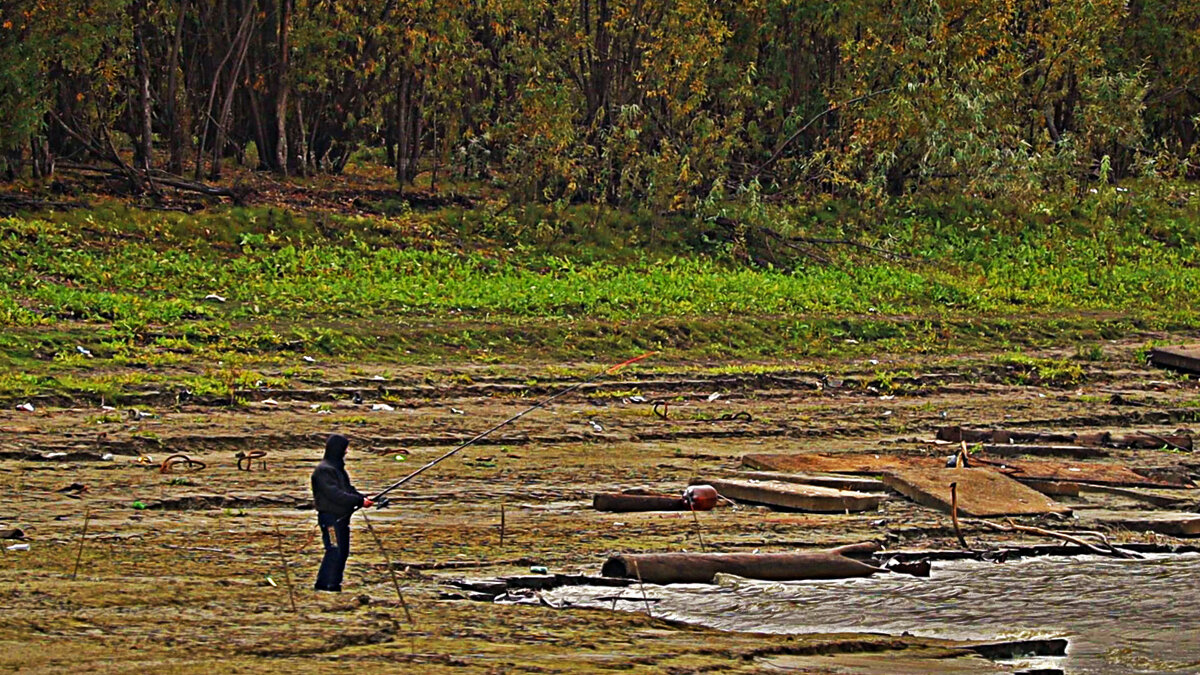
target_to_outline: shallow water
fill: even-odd
[[[1094,557],[1042,557],[998,564],[969,561],[935,563],[931,578],[921,579],[892,573],[864,579],[780,583],[721,576],[717,585],[644,586],[653,615],[722,629],[782,633],[857,631],[962,639],[1068,637],[1071,646],[1060,665],[1072,673],[1200,672],[1200,554],[1158,556],[1145,560],[1117,560]],[[626,588],[564,587],[542,594],[551,603],[646,612],[638,585]]]

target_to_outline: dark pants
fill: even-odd
[[[318,512],[318,520],[325,551],[314,588],[317,590],[340,591],[346,562],[350,551],[350,517],[343,517],[328,513]]]

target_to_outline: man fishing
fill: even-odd
[[[351,485],[345,466],[345,460],[349,443],[348,438],[334,433],[327,440],[323,459],[317,465],[312,474],[311,481],[314,499],[314,506],[318,513],[318,523],[321,530],[325,553],[319,570],[314,588],[318,591],[340,592],[345,566],[350,550],[349,524],[352,513],[360,507],[370,507],[375,503]]]

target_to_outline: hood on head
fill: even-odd
[[[333,434],[328,438],[325,449],[324,456],[325,460],[339,464],[343,463],[349,443],[347,438],[339,434]]]

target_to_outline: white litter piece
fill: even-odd
[[[64,452],[49,452],[41,455],[42,458],[47,460],[51,459],[55,459],[60,457],[64,457],[68,454]]]
[[[30,544],[26,543],[22,543],[18,544],[14,544],[7,547],[7,551],[26,551],[30,550]]]
[[[710,402],[717,400],[722,395],[718,392],[713,392],[708,396],[706,400]]]
[[[301,358],[306,362],[311,363],[315,363],[316,361],[315,359],[309,356],[306,355]]]
[[[451,406],[450,410],[452,414],[461,415],[465,415],[465,411],[452,407]]]
[[[878,398],[881,400],[892,400],[896,397],[893,395],[882,395]]]
[[[375,381],[386,381],[385,377],[378,375],[374,375],[371,379]]]
[[[261,403],[262,405],[266,405],[275,406],[279,405],[278,401],[271,398],[262,400]]]
[[[35,409],[32,403],[26,402],[27,403],[20,404],[16,406],[17,409],[29,412],[34,412]]]
[[[108,412],[116,411],[116,407],[105,405],[101,405],[101,409]]]
[[[210,300],[222,303],[226,302],[226,298],[222,296],[218,295],[214,293],[210,293],[204,297],[204,300]]]
[[[893,414],[893,411],[891,410],[887,410],[881,415],[884,416],[889,416]]]
[[[101,460],[106,461],[111,461],[114,459],[114,455],[111,453],[106,453],[101,456]]]
[[[387,404],[379,403],[377,404],[373,404],[371,409],[374,411],[394,411],[394,407]]]
[[[76,347],[77,352],[89,358],[94,357],[91,351],[81,346]]]
[[[130,409],[130,416],[134,418],[139,419],[154,417],[154,414],[136,409]]]
[[[594,431],[599,432],[604,432],[604,427],[600,424],[593,420],[589,420],[589,423]]]
[[[318,410],[321,408],[322,404],[318,403],[312,403],[314,404],[310,404],[310,409],[314,410]]]
[[[644,403],[648,400],[644,396],[638,395],[633,396],[629,397],[628,401],[635,403]]]
[[[867,362],[871,365],[878,365],[879,361],[876,359],[871,359]]]
[[[847,338],[849,339],[844,339],[843,342],[847,344],[859,344],[858,340],[851,338]]]
[[[321,415],[325,415],[332,414],[332,410],[318,410],[316,414]]]

